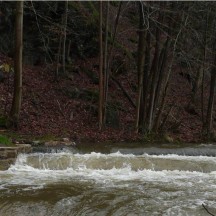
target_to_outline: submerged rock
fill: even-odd
[[[45,142],[45,146],[49,147],[56,146],[75,146],[76,144],[76,143],[72,141],[71,142],[69,138],[63,138],[61,142],[61,140],[57,141],[51,141]]]

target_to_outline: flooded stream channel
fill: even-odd
[[[216,214],[216,146],[212,145],[198,145],[192,148],[188,146],[181,148],[172,148],[165,146],[161,148],[157,147],[144,147],[136,146],[132,148],[123,146],[102,148],[86,148],[85,146],[78,148],[47,149],[39,150],[30,154],[20,154],[17,159],[15,164],[10,167],[8,171],[0,171],[0,216],[76,216],[80,215],[95,216],[133,216],[137,215],[156,216],[166,215],[201,216],[209,215],[202,205],[203,203],[212,214]]]

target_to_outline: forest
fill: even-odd
[[[12,2],[0,1],[0,120],[1,134],[16,140],[30,140],[46,138],[55,139],[67,137],[76,142],[102,142],[106,141],[117,142],[203,142],[216,141],[215,126],[216,115],[215,111],[216,59],[216,40],[215,36],[216,24],[216,6],[214,2],[198,1],[191,2],[161,1],[35,1],[26,1]]]

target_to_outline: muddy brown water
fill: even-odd
[[[127,216],[142,215],[150,216],[157,215],[177,215],[202,216],[209,215],[201,204],[204,204],[212,214],[216,214],[216,148],[214,145],[176,146],[164,145],[159,147],[150,145],[143,147],[139,145],[99,145],[84,145],[72,148],[37,148],[34,153],[28,154],[20,154],[17,159],[15,164],[10,167],[9,170],[0,172],[0,216],[67,216],[88,215],[109,216],[129,215]]]

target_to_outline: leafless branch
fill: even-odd
[[[56,101],[58,105],[59,110],[63,117],[66,118],[60,104],[58,100],[56,100]]]
[[[32,9],[33,9],[35,16],[37,26],[39,31],[41,35],[44,46],[45,49],[48,56],[52,63],[52,59],[49,53],[48,49],[49,49],[47,45],[46,44],[45,39],[45,35],[41,30],[40,26],[39,25],[38,16],[33,4],[32,0],[31,1]]]
[[[203,207],[209,215],[216,216],[210,212],[204,204],[202,204]]]

